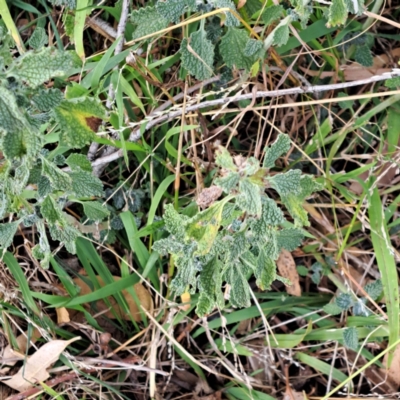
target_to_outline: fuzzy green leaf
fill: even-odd
[[[46,112],[52,110],[58,106],[61,102],[63,100],[63,96],[62,92],[58,89],[41,89],[32,97],[32,101],[39,111]]]
[[[8,90],[4,87],[0,85],[0,130],[2,129],[8,132],[15,132],[19,130],[24,126],[25,122],[23,115],[19,109],[14,95]]]
[[[282,212],[275,202],[275,201],[269,198],[262,197],[262,209],[261,218],[252,221],[251,225],[251,229],[253,233],[259,237],[263,237],[270,229],[272,227],[282,224],[285,220]]]
[[[213,309],[216,304],[221,308],[223,307],[223,298],[221,290],[222,280],[221,272],[223,267],[221,263],[214,257],[207,263],[203,267],[198,280],[198,286],[200,294],[196,310],[196,314],[200,317],[204,316],[212,312]]]
[[[297,170],[289,170],[288,172],[279,174],[273,176],[268,179],[271,185],[271,187],[275,189],[280,195],[280,196],[284,196],[290,194],[300,194],[301,188],[300,186],[301,170],[295,169]]]
[[[25,135],[23,130],[17,132],[9,132],[5,134],[1,142],[1,146],[5,157],[10,160],[17,159],[15,158],[20,158],[25,155],[27,150],[24,141]]]
[[[274,29],[267,37],[264,41],[264,49],[267,50],[273,45],[280,46],[286,44],[289,38],[289,25],[293,18],[289,15],[282,20],[280,22]]]
[[[77,59],[73,52],[65,51],[60,51],[52,47],[48,47],[37,51],[27,52],[23,56],[19,57],[7,74],[8,76],[12,76],[25,82],[32,87],[36,87],[54,77],[63,76],[70,69],[77,65]]]
[[[45,197],[52,192],[53,189],[52,189],[50,181],[46,176],[41,175],[38,182],[38,194],[40,198],[44,198]]]
[[[340,315],[343,310],[335,303],[329,303],[323,307],[324,312],[330,315]]]
[[[210,4],[214,6],[214,8],[229,8],[236,12],[236,8],[234,3],[230,0],[210,0],[209,3]],[[239,26],[240,22],[233,14],[229,12],[225,12],[226,19],[225,24],[228,27]]]
[[[248,249],[250,245],[247,239],[244,231],[240,232],[238,232],[233,235],[229,237],[229,240],[227,240],[227,246],[229,261],[233,263],[237,261],[241,255],[243,255]]]
[[[12,243],[19,224],[19,222],[15,221],[16,222],[6,223],[1,223],[0,226],[0,247],[1,249],[5,249],[9,247]]]
[[[95,196],[101,197],[103,194],[103,185],[100,179],[99,179],[90,173],[86,171],[74,171],[70,173],[70,177],[72,181],[72,190],[78,198],[90,197]]]
[[[199,80],[204,80],[210,78],[213,74],[214,50],[214,46],[211,41],[207,39],[207,34],[204,29],[200,28],[199,31],[191,33],[190,38],[183,38],[180,49],[182,65],[189,73]]]
[[[234,172],[230,173],[229,172],[226,176],[220,177],[215,179],[214,184],[222,188],[224,192],[229,194],[234,188],[235,190],[240,180],[240,176],[239,173]]]
[[[232,306],[241,308],[244,307],[250,307],[250,298],[249,285],[246,278],[243,274],[242,267],[239,263],[235,265],[229,265],[228,270],[227,277],[227,282],[231,285],[230,294],[230,301]]]
[[[74,171],[78,171],[80,169],[88,172],[92,172],[92,167],[90,162],[85,155],[81,154],[73,153],[71,153],[66,160],[67,165]]]
[[[141,7],[137,10],[133,11],[131,15],[131,21],[136,27],[133,34],[133,39],[137,39],[142,37],[153,33],[163,29],[167,27],[169,23],[167,19],[160,14],[155,7],[146,6],[148,7]]]
[[[60,208],[56,203],[54,199],[50,196],[47,196],[43,202],[40,209],[43,216],[47,221],[48,223],[53,224],[57,222],[58,221],[63,221],[63,217],[62,212]]]
[[[268,26],[274,22],[275,21],[281,18],[283,11],[283,7],[280,5],[272,5],[270,6],[265,8],[265,9],[262,15],[262,19],[265,25]]]
[[[399,87],[400,87],[400,77],[396,77],[394,78],[390,78],[392,79],[385,80],[385,87],[387,87],[391,89],[395,89]]]
[[[349,327],[351,328],[344,329],[343,332],[343,337],[344,343],[346,347],[352,350],[357,351],[358,347],[358,332],[356,327]]]
[[[29,39],[28,43],[33,49],[37,50],[48,44],[48,37],[44,28],[37,26],[32,35]]]
[[[342,309],[343,311],[347,311],[348,309],[354,305],[354,303],[353,299],[351,295],[347,293],[340,293],[337,297],[335,303],[336,301],[336,305]]]
[[[178,268],[177,276],[171,281],[170,289],[178,295],[180,295],[185,292],[187,288],[191,287],[190,291],[193,293],[197,285],[197,275],[200,269],[201,270],[203,266],[199,260],[194,257],[195,246],[189,244],[182,253],[183,254],[174,258],[175,263]]]
[[[174,208],[172,204],[167,204],[165,207],[164,217],[165,227],[170,234],[174,236],[179,240],[183,240],[184,236],[184,231],[189,219],[187,216],[179,214]]]
[[[277,260],[279,256],[279,250],[277,242],[277,233],[275,229],[269,229],[264,235],[264,236],[259,238],[259,245],[263,250],[265,252],[266,256],[272,260]]]
[[[373,64],[373,57],[371,51],[368,46],[365,43],[364,45],[358,46],[356,48],[354,57],[355,61],[365,67],[371,67]]]
[[[290,229],[285,229],[278,231],[277,236],[277,242],[279,250],[283,248],[289,251],[294,251],[301,244],[304,237],[304,233],[301,229],[289,228]]]
[[[269,147],[265,147],[265,154],[263,163],[263,167],[269,169],[274,167],[276,161],[281,155],[285,154],[290,150],[291,144],[290,137],[285,134],[279,134],[275,142]]]
[[[374,301],[378,299],[382,293],[383,289],[382,281],[379,279],[375,281],[368,284],[364,287],[365,292],[371,297]]]
[[[344,0],[332,0],[332,2],[329,8],[328,19],[327,27],[333,27],[345,24],[347,19],[348,11],[346,5],[346,1]]]
[[[233,172],[237,170],[237,169],[236,165],[235,165],[232,157],[227,149],[221,146],[220,146],[216,154],[216,161],[215,159],[216,165],[217,165],[222,168]]]
[[[251,39],[249,39],[247,43],[243,52],[244,55],[248,57],[253,57],[253,56],[257,57],[262,53],[260,53],[263,48],[263,42],[259,40]]]
[[[85,202],[83,203],[84,211],[85,215],[91,220],[96,221],[101,221],[108,217],[110,215],[110,211],[104,206],[99,202],[94,201],[92,202]]]
[[[240,194],[237,196],[236,201],[237,206],[250,215],[253,215],[259,217],[261,216],[262,207],[260,194],[261,190],[259,186],[253,183],[248,179],[244,179],[239,182],[239,188]]]
[[[93,129],[98,121],[105,118],[105,111],[102,105],[94,99],[89,98],[65,100],[54,110],[57,122],[58,122],[61,130],[60,139],[60,144],[72,148],[80,148],[90,143],[94,139],[97,128]]]
[[[80,232],[75,228],[72,226],[65,223],[62,225],[50,225],[49,229],[50,235],[53,239],[65,244],[68,243],[75,242],[76,239],[80,236],[81,236]]]
[[[161,255],[173,254],[176,255],[183,254],[183,249],[184,251],[185,246],[174,238],[172,235],[167,238],[158,240],[153,244],[152,249]]]
[[[178,23],[181,16],[187,11],[196,11],[197,7],[196,4],[196,0],[159,0],[156,5],[156,9],[159,15],[160,15],[169,22]]]
[[[274,32],[273,40],[273,44],[278,47],[284,45],[288,42],[289,38],[289,27],[288,23],[278,27],[277,28]]]
[[[276,280],[276,265],[274,261],[266,255],[265,251],[262,248],[257,259],[257,267],[255,273],[256,283],[259,288],[263,290],[269,290],[274,280]]]
[[[244,30],[230,27],[227,32],[222,38],[219,48],[221,55],[224,61],[229,68],[235,67],[239,69],[243,69],[250,70],[256,59],[253,57],[249,57],[244,54],[244,50],[249,39],[248,33]]]
[[[62,171],[53,164],[43,157],[41,158],[42,164],[42,175],[47,177],[50,182],[53,189],[63,191],[69,191],[72,185],[71,178],[68,174]]]

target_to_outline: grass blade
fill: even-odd
[[[378,266],[381,276],[386,301],[389,330],[389,346],[396,342],[399,336],[399,301],[398,278],[394,254],[384,217],[383,208],[378,189],[375,187],[369,195],[369,199],[370,205],[369,210],[369,214],[371,229],[371,238]],[[394,348],[389,352],[388,363],[388,368],[393,360]]]
[[[24,300],[26,304],[35,314],[40,315],[40,312],[33,299],[28,283],[22,270],[19,264],[14,255],[9,252],[6,252],[3,258],[4,261],[10,270],[13,276],[18,283],[22,293]]]

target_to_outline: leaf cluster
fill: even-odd
[[[153,249],[162,254],[170,254],[178,270],[177,274],[171,283],[171,289],[178,295],[188,291],[192,293],[198,290],[200,294],[196,311],[201,316],[208,314],[216,307],[223,308],[227,297],[233,307],[248,307],[250,303],[249,278],[254,275],[257,286],[264,290],[268,290],[274,280],[279,279],[287,282],[276,273],[276,261],[282,249],[292,251],[301,244],[304,235],[302,227],[308,225],[307,215],[302,206],[303,201],[321,187],[310,175],[302,175],[300,170],[290,170],[284,173],[270,174],[269,169],[273,167],[277,158],[288,151],[290,147],[289,136],[281,134],[273,145],[265,150],[265,156],[262,166],[255,157],[245,158],[241,156],[232,157],[226,149],[221,147],[216,157],[216,163],[219,168],[219,175],[214,182],[222,191],[224,196],[221,200],[213,202],[208,208],[191,217],[181,215],[170,205],[166,206],[164,217],[165,227],[171,235],[154,243]],[[282,210],[266,192],[266,188],[273,188],[278,194],[294,222],[292,226],[287,221]],[[225,297],[222,292],[222,285],[226,284]]]
[[[288,42],[290,34],[290,26],[292,22],[299,21],[304,30],[315,11],[311,2],[300,0],[290,0],[285,9],[282,5],[270,4],[263,8],[261,2],[249,1],[240,10],[236,10],[235,3],[231,0],[158,0],[154,6],[146,6],[133,11],[131,15],[131,21],[134,26],[133,39],[138,40],[148,37],[167,28],[169,24],[177,24],[186,13],[195,13],[206,14],[213,10],[224,9],[218,16],[221,20],[213,16],[202,19],[197,29],[193,31],[181,41],[179,50],[182,67],[197,79],[202,80],[208,79],[224,65],[231,69],[235,68],[250,71],[264,56],[266,51],[272,46],[282,46]],[[345,25],[349,13],[361,15],[364,5],[364,0],[333,0],[329,6],[322,6],[327,19],[327,27]],[[265,38],[253,38],[243,26],[244,19],[248,22],[253,18],[257,20],[262,10],[261,19],[264,23],[264,32],[271,24],[276,25]],[[364,45],[357,49],[356,59],[365,64],[370,62],[370,53],[368,45]]]
[[[33,256],[41,261],[43,268],[48,266],[50,254],[50,246],[47,231],[52,240],[64,244],[70,253],[75,253],[75,240],[80,235],[79,222],[62,210],[67,201],[82,204],[85,216],[96,223],[109,217],[109,210],[94,199],[103,195],[103,186],[101,181],[92,174],[92,167],[86,157],[73,151],[90,143],[95,137],[92,121],[105,119],[105,110],[97,100],[89,97],[69,98],[58,88],[45,88],[43,84],[53,78],[66,76],[73,67],[79,66],[80,62],[75,53],[43,46],[48,42],[43,30],[31,38],[31,45],[34,49],[16,58],[11,57],[12,42],[4,31],[0,32],[2,39],[0,43],[0,149],[3,155],[0,170],[0,219],[7,218],[9,222],[0,224],[0,249],[5,249],[10,245],[19,226],[36,226],[39,238],[32,251]],[[56,127],[58,146],[50,152],[46,147],[47,139],[47,129]]]

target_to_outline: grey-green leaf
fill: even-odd
[[[50,196],[47,196],[43,202],[40,209],[43,216],[47,221],[48,223],[53,224],[57,222],[58,221],[62,221],[63,219],[62,212],[60,208],[56,203],[54,199]]]
[[[279,134],[275,142],[269,147],[264,148],[265,154],[263,164],[263,168],[273,168],[277,159],[282,155],[287,153],[290,149],[291,145],[290,137],[285,134]]]
[[[189,39],[185,37],[182,41],[180,50],[182,65],[189,73],[199,80],[204,80],[210,78],[213,73],[214,51],[214,46],[211,41],[207,39],[207,34],[204,29],[200,28],[200,30],[191,34]]]
[[[71,178],[68,174],[62,171],[51,162],[46,159],[42,156],[42,175],[48,178],[50,182],[53,189],[57,190],[66,191],[70,190],[72,185]]]
[[[64,74],[73,67],[77,65],[76,55],[69,51],[60,51],[52,47],[47,47],[38,51],[28,52],[19,58],[7,74],[23,81],[32,87],[36,87],[54,77],[66,75]]]
[[[267,26],[279,19],[282,15],[283,11],[283,7],[280,5],[272,5],[270,6],[265,8],[265,9],[262,15],[262,19],[265,25]]]
[[[66,160],[67,165],[74,171],[78,171],[80,169],[88,172],[92,172],[92,167],[90,162],[85,155],[76,153],[71,153]]]
[[[6,223],[1,223],[0,226],[0,247],[1,249],[5,249],[9,247],[12,244],[14,236],[18,227],[19,223],[20,222],[14,221],[16,222]]]
[[[85,215],[91,220],[96,221],[101,221],[108,217],[110,215],[110,211],[104,206],[99,202],[93,201],[91,202],[85,202],[83,203],[84,211]]]
[[[239,184],[239,189],[240,193],[237,197],[236,205],[242,209],[242,210],[247,212],[248,214],[260,217],[261,215],[262,208],[260,192],[261,190],[259,186],[253,183],[247,179],[242,179]]]
[[[225,35],[222,37],[219,49],[222,57],[228,67],[231,68],[235,67],[239,69],[244,68],[242,69],[250,70],[255,61],[255,57],[249,57],[244,54],[244,50],[249,39],[247,32],[245,30],[236,28],[230,27]]]
[[[140,7],[139,9],[132,12],[131,17],[132,22],[136,27],[133,34],[133,39],[137,39],[142,37],[153,33],[163,29],[168,26],[168,20],[159,13],[155,7],[146,6],[148,7]]]
[[[343,332],[343,337],[344,343],[346,347],[355,351],[357,351],[358,347],[358,332],[356,327],[349,327],[351,328],[344,329]]]
[[[33,33],[28,42],[30,46],[31,47],[36,50],[37,50],[48,44],[48,37],[44,28],[37,26]]]
[[[72,190],[78,198],[97,196],[101,197],[103,193],[103,185],[100,179],[99,179],[90,173],[86,171],[77,171],[70,173],[70,177],[72,181]]]

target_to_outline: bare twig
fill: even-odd
[[[392,72],[374,76],[362,80],[326,85],[305,86],[279,90],[267,91],[259,91],[254,94],[256,98],[276,97],[295,94],[317,93],[326,91],[335,90],[364,85],[400,76],[400,69],[393,69]],[[253,99],[254,93],[247,93],[242,95],[231,97],[227,97],[214,100],[201,102],[196,104],[186,106],[186,113],[209,107],[214,107],[232,102],[234,97],[235,102],[240,100]],[[167,112],[167,113],[151,120],[150,119],[145,128],[146,131],[164,122],[182,116],[182,109]],[[91,166],[105,164],[115,160],[123,156],[123,150],[118,150],[98,159],[93,162]],[[128,140],[133,142],[139,140],[141,135],[140,131],[140,127],[135,127]],[[196,102],[195,98],[192,102]]]

